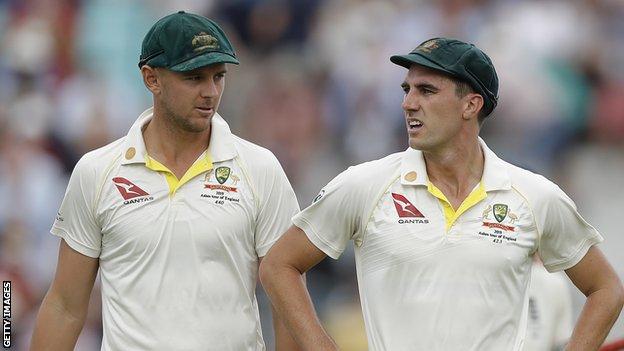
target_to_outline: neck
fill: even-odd
[[[423,153],[426,164],[427,173],[430,181],[444,192],[449,192],[456,195],[467,194],[480,182],[483,173],[484,165],[484,156],[481,147],[477,138],[473,136],[472,138],[460,139],[453,145],[448,146],[442,149],[433,151],[424,151]]]
[[[201,132],[190,132],[181,130],[179,127],[175,126],[162,114],[158,114],[154,110],[154,115],[143,131],[144,140],[147,152],[150,156],[169,167],[176,168],[180,165],[188,164],[192,164],[209,145],[211,129],[210,127]]]

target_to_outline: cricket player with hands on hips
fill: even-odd
[[[143,39],[139,65],[144,83],[153,96],[153,106],[141,114],[125,137],[83,156],[75,167],[51,233],[62,238],[56,275],[39,311],[30,350],[72,350],[83,326],[90,294],[98,269],[101,273],[103,328],[102,350],[255,351],[265,350],[255,292],[260,260],[288,226],[291,217],[300,210],[295,195],[277,159],[270,151],[235,136],[217,111],[224,88],[227,65],[239,63],[231,44],[219,26],[205,17],[181,11],[157,21]],[[296,350],[297,346],[280,323],[274,319],[277,350]]]
[[[539,255],[548,271],[563,271],[587,298],[566,350],[597,350],[620,313],[624,299],[624,291],[621,281],[596,245],[603,240],[600,234],[580,216],[574,203],[558,186],[541,176],[510,164],[497,157],[479,136],[480,126],[497,105],[499,81],[493,64],[487,55],[474,45],[449,38],[435,38],[423,42],[409,54],[392,56],[390,61],[408,69],[402,88],[404,93],[402,105],[409,142],[407,150],[349,168],[327,184],[311,205],[293,217],[293,225],[270,250],[260,266],[260,278],[275,308],[298,343],[305,350],[337,350],[336,345],[320,324],[301,276],[327,256],[337,259],[351,240],[354,244],[359,291],[370,351],[522,351],[527,321],[529,279],[534,255]]]

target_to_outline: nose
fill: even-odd
[[[411,91],[408,92],[408,93],[404,95],[403,101],[401,106],[403,110],[407,113],[418,111],[420,107],[420,104],[419,99],[417,95]]]
[[[217,84],[214,80],[210,79],[206,79],[204,83],[205,84],[202,84],[200,93],[202,98],[214,98],[218,96],[219,92],[219,90]]]

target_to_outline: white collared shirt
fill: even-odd
[[[313,204],[292,218],[293,223],[305,231],[309,239],[329,256],[337,260],[350,240],[354,240],[359,290],[370,350],[404,351],[423,350],[520,350],[525,333],[528,301],[527,291],[533,253],[539,253],[547,269],[553,271],[570,268],[580,261],[590,247],[603,240],[598,232],[580,217],[573,202],[553,183],[543,177],[512,165],[500,159],[481,141],[485,159],[482,181],[473,193],[481,191],[482,197],[471,206],[464,207],[453,220],[449,220],[441,201],[431,193],[422,152],[412,149],[349,168],[323,188]]]
[[[234,136],[225,121],[218,115],[213,116],[209,149],[190,167],[198,172],[195,176],[182,178],[174,190],[163,172],[149,169],[150,159],[147,155],[140,128],[153,116],[151,108],[142,114],[125,137],[83,156],[74,169],[63,201],[51,233],[62,238],[75,250],[89,257],[99,258],[102,284],[103,336],[102,350],[264,350],[255,292],[259,257],[263,256],[289,225],[290,217],[299,210],[295,195],[278,161],[270,151]]]

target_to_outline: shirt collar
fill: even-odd
[[[508,172],[508,168],[506,163],[496,155],[493,151],[489,149],[485,142],[479,136],[479,141],[483,151],[485,160],[484,165],[484,169],[482,178],[482,182],[485,188],[486,192],[498,190],[511,190],[511,180]]]
[[[127,134],[124,146],[121,152],[122,162],[123,165],[137,163],[141,163],[145,164],[147,153],[142,132],[143,127],[150,121],[153,115],[153,106],[142,113],[134,123]],[[213,162],[219,162],[228,160],[234,158],[237,154],[233,140],[233,135],[227,123],[219,114],[215,113],[211,122],[211,137],[208,152]]]
[[[401,185],[428,185],[428,176],[426,171],[426,167],[422,151],[410,147],[404,151],[401,163]]]
[[[511,182],[506,165],[494,152],[490,150],[483,140],[479,136],[479,142],[484,154],[484,166],[483,175],[481,181],[486,191],[503,190],[507,190],[511,189]],[[401,163],[401,185],[420,185],[427,186],[429,182],[424,159],[422,151],[409,148],[403,152]]]

